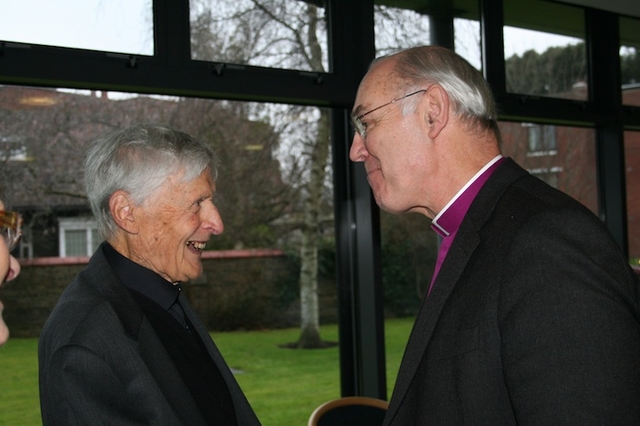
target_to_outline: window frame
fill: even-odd
[[[97,244],[94,243],[94,236],[97,235],[97,224],[95,219],[88,217],[75,217],[71,218],[59,218],[58,222],[59,238],[59,256],[63,258],[67,257],[88,256],[92,255]],[[85,245],[85,250],[83,254],[79,255],[67,255],[67,231],[85,231],[86,238]],[[97,241],[98,245],[101,241]]]
[[[374,57],[373,0],[327,0],[330,73],[315,73],[195,61],[190,59],[189,3],[169,0],[153,0],[155,52],[153,56],[144,56],[42,46],[0,41],[0,84],[32,85],[181,96],[195,96],[217,99],[281,102],[332,108],[332,142],[337,254],[336,273],[340,297],[340,332],[341,394],[346,395],[363,395],[387,398],[384,359],[384,334],[380,275],[379,214],[362,168],[349,162],[348,155],[351,133],[349,114],[359,82]],[[585,7],[586,42],[588,51],[589,99],[585,101],[540,98],[505,93],[503,0],[480,1],[480,12],[483,71],[494,91],[501,113],[500,120],[546,122],[595,128],[598,157],[598,171],[601,217],[623,250],[627,249],[623,130],[640,128],[640,108],[621,105],[619,50],[619,14]],[[453,40],[433,34],[431,39],[453,45]]]

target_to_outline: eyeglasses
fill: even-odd
[[[19,213],[10,211],[4,211],[0,210],[0,231],[7,245],[9,252],[13,250],[17,245],[22,235],[22,228],[23,218]]]
[[[398,101],[403,100],[409,97],[426,91],[426,89],[422,89],[417,91],[416,91],[395,99],[391,100],[391,101],[372,109],[353,118],[354,127],[359,135],[364,139],[366,132],[366,126],[361,122],[362,118],[369,114],[374,112],[384,107],[394,103]]]

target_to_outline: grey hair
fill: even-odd
[[[130,195],[136,204],[141,204],[171,176],[182,173],[181,182],[190,182],[207,169],[215,181],[217,177],[217,158],[209,147],[185,133],[162,125],[150,124],[140,124],[108,134],[93,141],[88,150],[84,167],[86,193],[102,237],[108,240],[115,235],[117,227],[110,212],[109,201],[115,191],[124,190]]]
[[[457,116],[468,122],[478,124],[482,127],[497,132],[497,109],[494,98],[489,85],[479,71],[463,58],[451,50],[436,46],[420,46],[411,48],[386,57],[394,57],[396,74],[410,90],[425,89],[428,85],[437,84],[443,88],[449,96],[452,103],[452,109]],[[418,99],[407,98],[403,112],[407,113],[414,109]]]

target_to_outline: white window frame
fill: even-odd
[[[66,251],[66,231],[71,231],[84,230],[87,236],[86,241],[85,255],[90,257],[93,253],[93,234],[97,229],[97,225],[95,219],[87,217],[74,217],[72,218],[61,218],[58,220],[59,228],[59,249],[60,257],[68,257]]]

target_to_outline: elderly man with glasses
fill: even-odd
[[[363,163],[377,205],[390,213],[419,213],[432,220],[432,227],[442,238],[433,278],[417,317],[402,360],[384,424],[396,426],[417,425],[442,426],[469,425],[483,426],[530,425],[640,425],[640,295],[638,277],[601,221],[581,204],[526,172],[512,160],[501,155],[497,114],[490,88],[476,68],[448,49],[424,46],[410,49],[376,60],[360,83],[352,116],[356,131],[350,153],[351,160]]]

